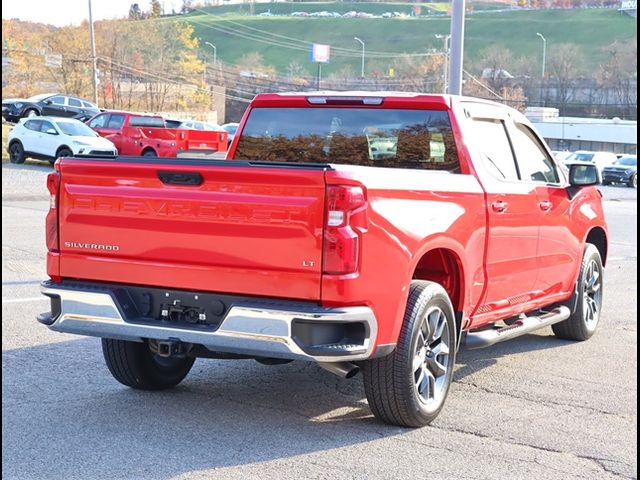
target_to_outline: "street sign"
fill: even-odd
[[[49,55],[45,55],[45,66],[50,67],[56,68],[60,68],[62,65],[62,55],[58,54],[47,54]]]
[[[312,62],[321,63],[329,63],[330,57],[330,46],[321,44],[311,44],[310,49],[310,57]]]

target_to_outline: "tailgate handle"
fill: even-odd
[[[203,183],[203,178],[201,174],[197,172],[173,172],[159,171],[158,176],[162,183],[166,184],[177,185],[181,185],[198,186]]]

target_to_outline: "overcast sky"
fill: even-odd
[[[17,18],[23,20],[45,23],[59,26],[63,26],[71,24],[76,25],[80,24],[83,20],[88,19],[88,0],[2,0],[2,19]],[[126,16],[132,3],[138,3],[143,11],[149,10],[150,0],[92,0],[92,8],[94,20],[122,17]],[[169,12],[174,8],[178,11],[182,3],[180,0],[159,0],[164,5],[165,11]]]

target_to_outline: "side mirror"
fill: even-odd
[[[55,129],[51,128],[50,128],[46,130],[45,133],[51,135],[58,135],[58,133]]]
[[[601,184],[601,175],[597,166],[593,164],[577,164],[569,164],[569,182],[572,187],[583,187]]]
[[[53,102],[50,100],[44,100],[44,102],[43,103],[47,105],[51,105]]]

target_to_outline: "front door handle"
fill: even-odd
[[[541,210],[545,211],[545,212],[550,210],[552,208],[552,204],[550,201],[546,200],[539,202],[539,206]]]
[[[508,204],[507,202],[501,201],[496,201],[491,204],[492,209],[496,212],[501,213],[507,210]]]

